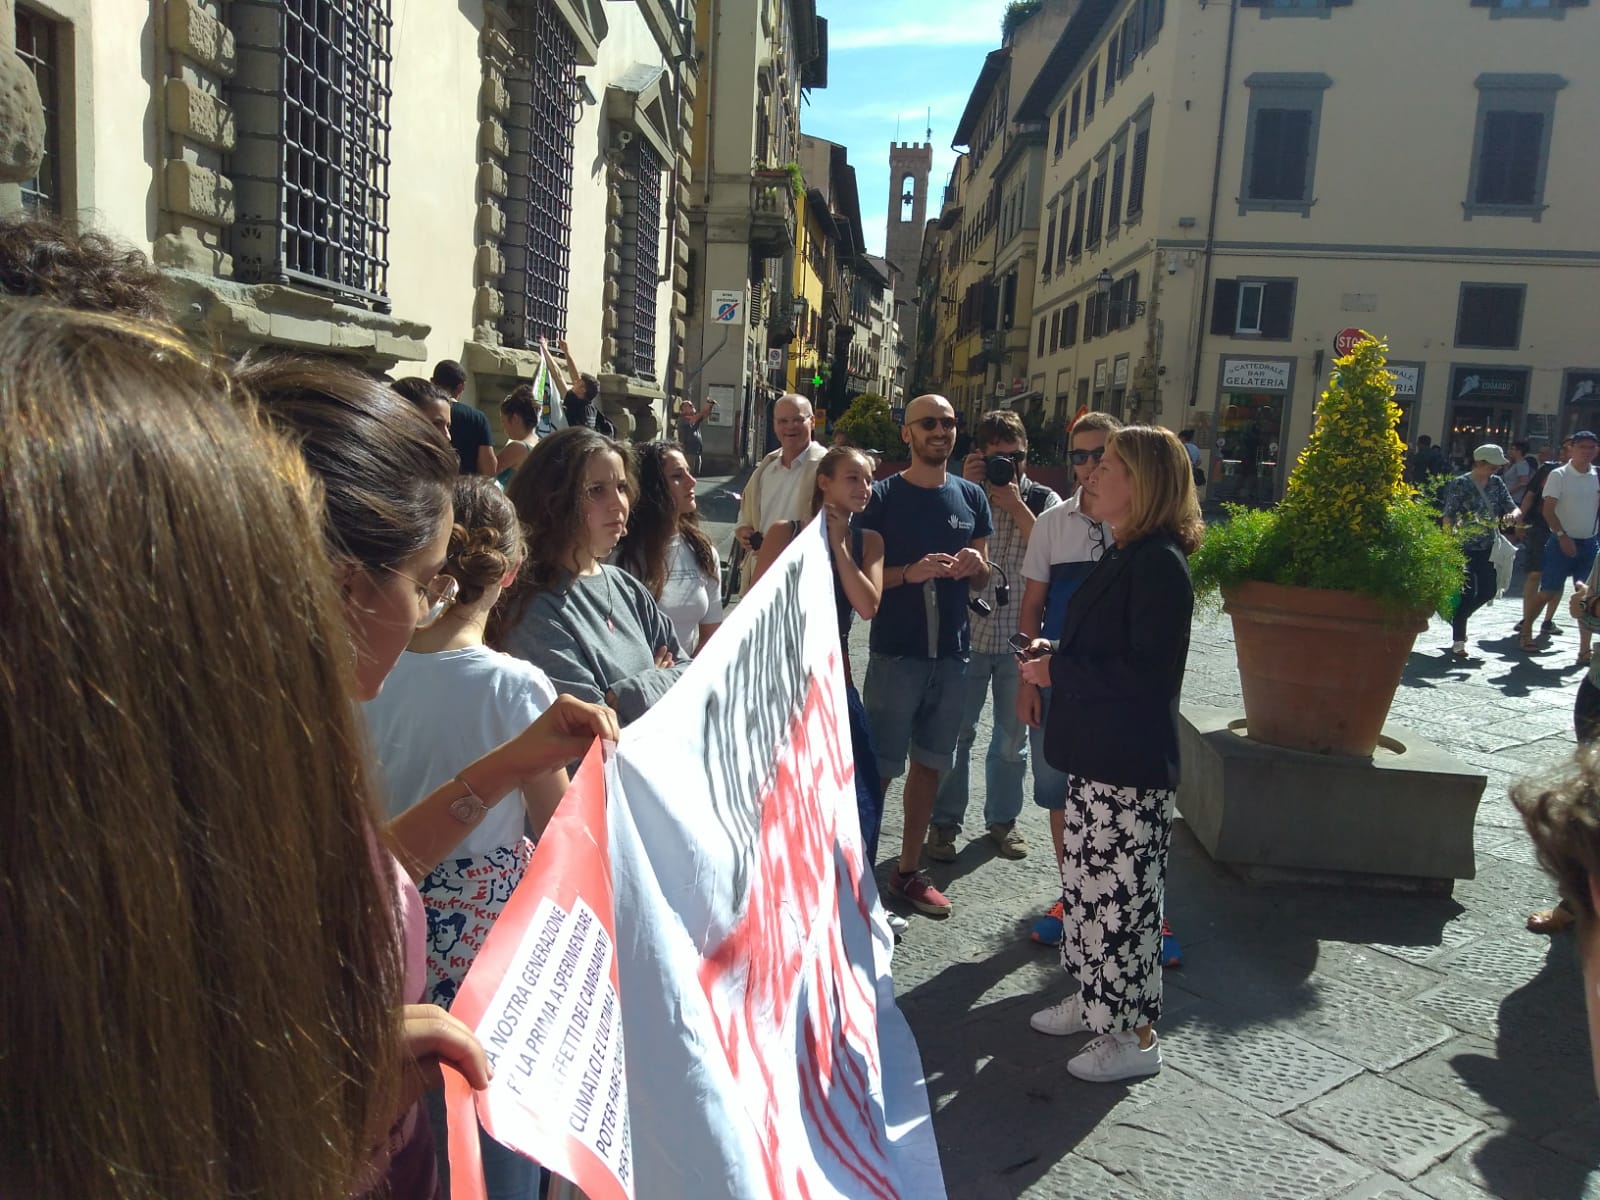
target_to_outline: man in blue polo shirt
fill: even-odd
[[[863,700],[878,751],[880,775],[885,782],[905,772],[903,837],[899,863],[890,878],[890,891],[924,914],[946,915],[952,907],[919,866],[941,772],[953,767],[963,708],[965,671],[970,649],[966,604],[988,584],[987,539],[991,532],[991,510],[982,486],[946,473],[958,426],[952,406],[942,396],[926,395],[914,399],[906,409],[902,437],[911,448],[911,465],[902,473],[877,483],[861,524],[880,533],[884,541],[883,595],[872,626]]]

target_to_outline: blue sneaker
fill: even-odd
[[[1030,935],[1031,939],[1037,943],[1053,947],[1060,946],[1064,936],[1064,901],[1058,900],[1045,915],[1036,921]]]
[[[1173,968],[1181,968],[1183,964],[1182,952],[1178,941],[1164,917],[1162,924],[1162,963],[1164,967]]]

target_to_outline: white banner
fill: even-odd
[[[593,1200],[789,1200],[793,1197],[942,1200],[945,1194],[916,1044],[893,999],[890,960],[893,948],[862,847],[830,561],[815,522],[731,614],[669,695],[629,729],[604,763],[597,748],[586,761],[453,1007],[495,1056],[495,1080],[477,1106],[490,1133],[577,1183]],[[453,1116],[451,1148],[457,1200],[458,1138]]]

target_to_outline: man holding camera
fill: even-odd
[[[932,813],[926,852],[932,860],[953,861],[969,797],[970,759],[980,717],[992,693],[993,726],[985,761],[986,796],[983,814],[987,832],[1002,857],[1020,860],[1029,848],[1016,822],[1023,803],[1023,785],[1028,763],[1028,730],[1018,718],[1016,700],[1020,678],[1017,660],[1007,638],[1018,627],[1009,595],[1013,579],[1020,589],[1024,558],[1036,517],[1061,502],[1056,493],[1026,477],[1027,432],[1015,412],[998,410],[983,415],[974,432],[971,451],[962,464],[963,478],[984,487],[992,509],[993,530],[987,550],[993,574],[989,585],[972,601],[970,623],[971,652],[964,682],[964,703],[952,769],[942,773]]]
[[[871,628],[869,661],[862,698],[876,745],[881,777],[885,782],[905,772],[903,837],[899,860],[889,879],[889,891],[929,916],[949,914],[952,905],[919,867],[940,774],[953,766],[963,707],[963,683],[969,651],[968,599],[988,586],[987,540],[991,532],[991,511],[983,487],[946,473],[958,426],[954,410],[944,397],[923,394],[907,405],[902,433],[911,450],[911,464],[905,471],[877,483],[859,524],[880,533],[884,541],[882,599]]]

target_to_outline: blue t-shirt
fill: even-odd
[[[990,505],[981,486],[951,474],[939,488],[919,487],[897,475],[874,483],[872,497],[858,524],[883,535],[885,567],[905,567],[932,553],[955,554],[992,532]],[[871,628],[870,647],[873,653],[902,657],[932,658],[967,657],[970,647],[967,608],[970,593],[967,580],[943,579],[886,589]]]

